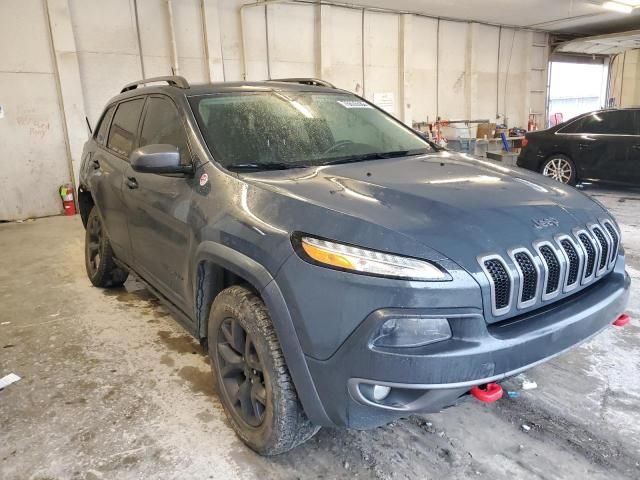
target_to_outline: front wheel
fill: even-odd
[[[103,227],[102,222],[96,207],[93,207],[88,215],[85,237],[85,264],[88,277],[94,286],[99,287],[117,287],[123,284],[127,278],[128,273],[120,268],[115,264],[114,255],[110,244]]]
[[[209,353],[214,378],[218,386],[218,392],[226,414],[236,434],[252,449],[261,455],[276,455],[287,451],[310,438],[320,429],[308,420],[298,398],[266,306],[254,292],[244,286],[232,286],[221,292],[216,298],[212,306],[208,325],[208,337]]]
[[[543,175],[565,184],[571,185],[575,185],[577,178],[575,163],[567,156],[558,154],[550,157],[542,164],[540,171]]]

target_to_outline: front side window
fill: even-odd
[[[183,164],[190,164],[190,159],[186,136],[180,117],[176,108],[169,100],[157,97],[153,97],[149,99],[145,115],[140,138],[140,146],[155,144],[169,144],[178,148],[181,158]]]
[[[142,107],[144,103],[144,99],[140,98],[133,100],[124,102],[119,105],[114,116],[110,130],[107,144],[108,148],[119,154],[128,158],[133,148]]]
[[[430,144],[397,121],[353,95],[338,93],[293,92],[249,92],[233,94],[214,94],[189,98],[190,103],[206,142],[218,162],[230,169],[246,166],[284,168],[300,166],[311,166],[388,157],[421,154],[432,150]]]

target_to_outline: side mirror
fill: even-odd
[[[178,148],[172,145],[166,144],[152,144],[137,149],[132,152],[129,158],[132,169],[137,172],[163,174],[185,174],[192,173],[193,169],[192,165],[182,165]]]

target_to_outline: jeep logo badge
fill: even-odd
[[[554,226],[558,226],[559,222],[556,218],[552,217],[548,217],[546,218],[536,219],[532,219],[533,226],[537,229],[542,229]]]

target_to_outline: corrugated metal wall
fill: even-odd
[[[609,98],[612,103],[611,106],[622,107],[640,106],[640,49],[634,49],[615,56],[610,64],[609,87]]]

